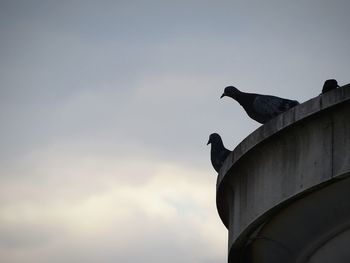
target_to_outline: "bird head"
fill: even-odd
[[[332,87],[339,87],[338,82],[337,84],[337,80],[333,79],[329,79],[325,81],[324,85],[326,85]]]
[[[224,89],[224,93],[223,93],[220,98],[223,98],[224,96],[228,96],[233,98],[237,97],[236,96],[240,91],[236,88],[233,86],[228,86]]]
[[[329,91],[337,88],[340,87],[335,79],[329,79],[325,81],[322,89],[322,93],[320,94],[323,94]]]
[[[208,146],[209,144],[213,143],[215,144],[217,142],[222,141],[222,140],[219,134],[215,133],[212,133],[209,137],[209,139],[207,143]]]

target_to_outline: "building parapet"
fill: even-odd
[[[309,196],[318,195],[332,186],[342,179],[345,183],[350,171],[350,84],[319,96],[301,104],[278,116],[269,122],[261,126],[241,142],[227,158],[219,173],[217,181],[217,209],[222,221],[229,231],[229,262],[249,262],[245,260],[248,248],[252,256],[262,249],[257,244],[251,245],[252,240],[257,240],[259,233],[264,232],[270,222],[289,207],[301,202],[305,205]],[[297,245],[282,245],[287,243],[288,235],[284,232],[284,236],[273,239],[276,246],[277,242],[292,254],[289,258],[302,258],[306,248],[298,251],[292,249]],[[301,214],[300,211],[293,215],[297,218],[304,218],[307,213]],[[251,262],[265,262],[260,254],[259,261],[248,261]],[[329,199],[339,203],[337,196]],[[266,262],[275,262],[267,257]],[[285,222],[294,223],[284,218]],[[319,199],[323,199],[323,193]],[[319,216],[325,216],[319,212]],[[279,262],[290,262],[287,260]]]

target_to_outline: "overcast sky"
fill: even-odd
[[[245,1],[181,0],[107,1],[75,0],[69,1],[1,0],[0,5],[0,256],[2,263],[100,263],[131,262],[208,263],[227,262],[227,232],[215,209],[215,192],[216,174],[209,161],[210,148],[205,145],[211,132],[220,132],[227,148],[232,149],[260,125],[247,117],[237,102],[227,98],[219,99],[225,86],[234,85],[244,91],[275,95],[304,102],[319,94],[326,79],[335,77],[341,85],[350,82],[349,46],[350,4],[349,0]]]

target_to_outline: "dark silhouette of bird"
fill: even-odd
[[[325,81],[323,86],[322,93],[323,94],[331,90],[338,88],[339,86],[336,80],[334,79],[329,79]]]
[[[227,96],[232,98],[238,102],[245,110],[249,117],[262,124],[267,122],[278,115],[299,104],[299,102],[295,100],[291,100],[269,95],[265,95],[250,93],[241,92],[236,88],[232,86],[229,86],[225,88],[224,92],[220,98]]]
[[[209,136],[209,139],[207,145],[211,143],[211,162],[216,172],[220,172],[219,171],[228,155],[232,152],[231,151],[225,148],[223,144],[222,140],[219,134],[215,133],[214,133]]]

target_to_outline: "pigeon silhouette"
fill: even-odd
[[[250,93],[241,92],[236,88],[232,86],[229,86],[225,88],[224,92],[220,98],[227,96],[232,98],[238,102],[245,110],[249,117],[262,124],[267,122],[278,115],[299,104],[299,102],[295,100],[291,100],[269,95],[265,95]]]
[[[219,171],[228,155],[232,152],[231,151],[225,148],[223,144],[222,140],[219,134],[215,133],[214,133],[209,136],[209,139],[207,145],[211,143],[211,162],[216,172],[220,172]]]
[[[325,81],[323,86],[322,93],[323,94],[331,90],[338,88],[339,86],[336,80],[334,79],[329,79]]]

